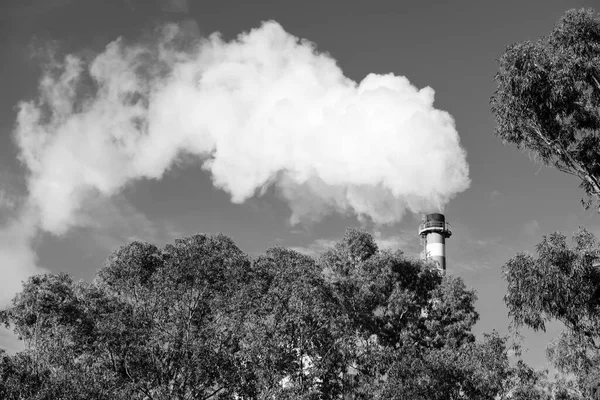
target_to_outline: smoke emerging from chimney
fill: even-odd
[[[347,78],[331,56],[318,52],[313,44],[290,35],[276,22],[269,22],[226,43],[218,34],[191,42],[173,25],[161,31],[160,39],[151,45],[127,44],[122,38],[109,44],[104,52],[87,61],[72,54],[48,68],[40,82],[38,100],[21,103],[15,131],[21,159],[29,170],[29,202],[38,210],[41,229],[60,234],[75,224],[88,196],[112,196],[137,179],[159,179],[184,156],[196,158],[211,175],[214,185],[230,194],[232,202],[241,203],[273,186],[290,206],[292,222],[318,219],[334,211],[368,218],[380,225],[399,221],[406,211],[423,212],[442,209],[449,200],[469,186],[468,165],[451,115],[433,107],[434,91],[428,87],[418,90],[403,76],[369,74],[359,84]]]

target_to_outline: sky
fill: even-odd
[[[0,6],[0,273],[0,305],[5,305],[27,275],[44,271],[69,273],[76,279],[91,280],[112,251],[131,240],[145,240],[161,245],[194,233],[228,234],[243,251],[254,256],[277,244],[315,255],[338,240],[348,226],[362,226],[374,235],[381,248],[397,248],[417,257],[421,249],[417,230],[422,212],[443,211],[454,233],[446,242],[447,273],[459,276],[479,294],[476,305],[481,317],[475,328],[478,335],[493,330],[508,334],[509,319],[502,298],[506,290],[500,267],[519,251],[532,251],[543,235],[558,230],[570,235],[581,225],[600,235],[598,213],[582,210],[577,179],[536,163],[528,153],[503,144],[494,134],[495,120],[489,109],[498,59],[507,45],[544,36],[568,8],[594,7],[594,1],[577,0],[512,1],[351,1],[129,0],[6,0]],[[546,334],[524,330],[525,360],[538,369],[546,367],[545,346],[561,329],[553,323]],[[0,346],[15,350],[20,346],[8,332],[1,331]]]

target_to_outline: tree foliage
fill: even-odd
[[[401,251],[380,251],[369,234],[350,228],[342,239],[317,260],[278,246],[251,260],[226,236],[197,235],[180,239],[162,249],[149,243],[133,242],[115,251],[92,283],[75,282],[66,274],[42,274],[28,279],[10,307],[0,313],[0,319],[26,343],[27,349],[14,355],[0,354],[0,398],[18,399],[338,399],[351,392],[355,399],[495,399],[512,373],[508,362],[505,339],[493,334],[479,343],[470,331],[479,317],[474,308],[475,294],[458,278],[441,276],[435,267],[404,256]]]
[[[536,247],[536,256],[520,252],[503,266],[503,274],[508,284],[505,301],[509,309],[509,314],[517,326],[526,326],[536,330],[545,330],[546,323],[553,320],[561,321],[567,329],[548,350],[549,358],[560,371],[576,375],[582,388],[593,388],[598,384],[600,352],[600,270],[597,263],[600,257],[600,247],[596,236],[582,228],[572,236],[573,245],[569,246],[566,236],[558,232],[544,237]]]
[[[578,177],[588,198],[583,205],[588,206],[600,200],[600,16],[592,9],[567,11],[548,35],[536,41],[526,41],[509,46],[499,60],[499,70],[495,78],[498,88],[490,100],[497,122],[496,134],[505,141],[528,151],[544,163]],[[536,255],[519,253],[503,266],[503,274],[509,285],[505,298],[515,325],[544,330],[547,322],[559,320],[567,328],[548,350],[548,356],[558,370],[577,377],[576,386],[565,383],[560,390],[553,390],[557,398],[576,398],[578,390],[589,396],[600,387],[600,374],[598,369],[600,329],[600,275],[598,267],[598,242],[592,234],[581,228],[573,237],[573,246],[569,247],[565,235],[557,232],[544,237],[536,249]],[[548,390],[541,390],[539,383],[522,385],[525,395],[542,398],[548,394]]]
[[[496,134],[506,142],[512,143],[533,153],[539,160],[562,171],[581,178],[581,186],[590,199],[598,200],[600,195],[600,17],[592,9],[586,10],[570,10],[559,20],[550,34],[536,41],[526,41],[509,46],[499,60],[499,70],[495,77],[498,87],[491,99],[492,110],[497,120]]]

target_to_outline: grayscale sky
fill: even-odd
[[[38,126],[50,127],[43,118],[34,126],[17,119],[19,102],[38,99],[42,73],[71,53],[83,60],[91,60],[120,36],[128,45],[153,42],[155,28],[169,22],[179,24],[186,37],[198,39],[219,31],[225,43],[269,20],[276,21],[289,34],[315,43],[317,51],[336,61],[346,77],[359,83],[370,73],[403,76],[419,89],[429,86],[435,91],[434,107],[452,114],[469,167],[470,185],[465,191],[466,177],[445,189],[444,199],[451,198],[443,210],[454,231],[446,246],[448,272],[462,277],[478,294],[477,308],[482,317],[476,327],[477,334],[493,330],[508,333],[507,310],[502,301],[505,289],[500,266],[519,251],[532,251],[543,235],[559,229],[569,235],[581,225],[600,235],[600,220],[595,212],[582,210],[577,179],[535,163],[528,154],[504,144],[493,135],[495,122],[489,110],[489,99],[495,88],[496,60],[508,44],[544,36],[567,9],[598,6],[591,0],[420,1],[386,0],[357,1],[193,0],[3,0],[0,6],[0,240],[1,299],[4,303],[22,277],[42,269],[67,272],[79,279],[91,280],[112,250],[132,239],[143,239],[162,245],[184,235],[221,232],[231,237],[243,251],[255,255],[276,244],[315,254],[341,237],[346,227],[360,225],[373,232],[382,247],[397,247],[416,257],[421,249],[416,232],[421,215],[396,209],[380,217],[390,223],[378,225],[368,218],[357,218],[351,207],[370,197],[346,198],[340,204],[328,197],[329,211],[321,216],[304,192],[284,195],[278,187],[302,191],[306,186],[285,186],[277,172],[233,203],[232,194],[245,184],[244,176],[214,186],[215,178],[194,156],[172,156],[175,161],[157,173],[138,165],[125,171],[118,162],[112,165],[80,140],[93,140],[94,124],[73,125],[62,143],[72,153],[50,152]],[[444,147],[429,155],[426,145],[404,155],[410,162],[397,175],[420,188],[424,180],[445,185],[449,180],[443,164],[437,165],[437,157],[457,155]],[[355,163],[369,169],[371,128],[389,116],[370,115],[363,136],[344,135],[344,125],[334,125],[342,154],[354,138]],[[547,334],[525,331],[526,361],[539,368],[546,365],[544,350],[547,343],[561,328],[552,324]],[[105,174],[97,177],[93,168],[76,175],[66,160],[77,152]],[[64,189],[64,196],[54,196],[55,177],[80,180]],[[153,157],[167,157],[173,146],[155,144]],[[18,348],[9,333],[1,332],[0,347]],[[214,126],[232,123],[215,108]],[[179,103],[163,102],[161,107],[186,113]],[[107,63],[106,80],[118,76],[119,70]],[[246,150],[265,160],[266,156],[253,143]],[[337,141],[321,153],[336,156]],[[61,214],[70,202],[75,203],[73,215]],[[300,212],[300,223],[291,224],[290,215]],[[38,149],[37,157],[26,155],[23,149]],[[87,190],[86,178],[94,181],[95,191]],[[426,143],[436,142],[436,125]],[[201,146],[184,140],[179,148]],[[376,150],[393,155],[397,147]],[[291,111],[284,109],[281,118],[286,119]],[[401,194],[413,189],[400,185]],[[35,207],[44,207],[41,218]],[[70,115],[77,114],[77,109],[65,111]],[[353,175],[350,162],[346,174]],[[234,143],[225,143],[222,152]],[[28,184],[36,194],[28,194]]]

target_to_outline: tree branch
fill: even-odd
[[[600,180],[593,176],[586,166],[581,164],[576,160],[573,157],[562,145],[558,140],[551,140],[545,135],[537,122],[531,123],[530,127],[537,135],[551,150],[554,149],[561,159],[564,162],[575,171],[573,174],[577,176],[582,180],[587,182],[591,185],[596,198],[600,197]],[[557,167],[561,171],[563,170]]]
[[[596,83],[596,87],[600,90],[600,83],[596,78],[595,76],[592,76],[592,80],[593,78],[595,85]]]
[[[207,400],[214,396],[215,395],[219,392],[225,388],[223,387],[221,387],[211,393],[206,397],[205,397],[200,400]]]

